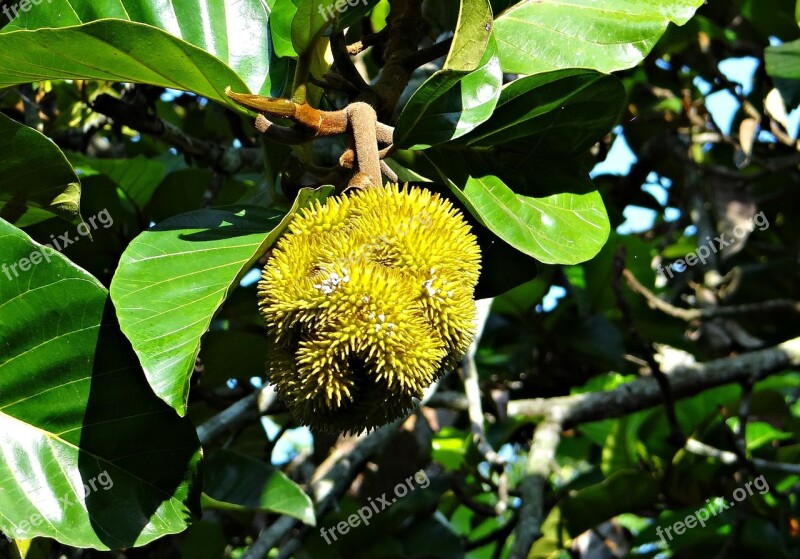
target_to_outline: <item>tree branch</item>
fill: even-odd
[[[408,57],[414,55],[417,51],[417,47],[422,36],[422,28],[420,24],[422,20],[421,8],[423,0],[390,0],[391,8],[387,24],[389,36],[386,47],[385,56],[385,63],[379,78],[373,88],[374,93],[378,98],[378,113],[385,121],[391,116],[403,91],[410,80],[413,70],[407,63]]]
[[[740,461],[740,456],[734,452],[721,450],[701,442],[695,439],[691,438],[687,440],[685,447],[687,451],[697,455],[715,459],[725,464],[735,464]],[[756,468],[789,474],[800,475],[800,465],[784,463],[774,462],[758,458],[748,459]]]
[[[240,400],[197,427],[197,431],[201,444],[205,446],[213,441],[229,429],[249,419],[258,412],[264,413],[277,401],[277,395],[272,386],[268,385],[259,391],[253,393]]]
[[[631,290],[645,298],[650,308],[660,311],[672,317],[689,322],[702,319],[709,319],[724,316],[728,316],[785,310],[800,312],[800,302],[786,299],[779,299],[727,307],[716,306],[699,309],[685,309],[677,307],[657,296],[642,284],[638,280],[629,270],[624,270],[623,276]]]
[[[552,408],[550,416],[539,424],[534,432],[524,476],[520,484],[522,495],[522,502],[520,507],[518,521],[515,531],[515,541],[508,559],[526,559],[533,544],[541,535],[541,525],[544,518],[544,501],[546,486],[551,471],[551,467],[560,439],[563,422],[557,408]]]
[[[650,370],[651,375],[657,381],[662,393],[665,411],[670,429],[670,442],[679,447],[683,445],[686,439],[680,426],[675,410],[674,398],[669,380],[663,372],[655,358],[655,354],[652,344],[644,340],[635,324],[632,312],[622,293],[621,279],[627,271],[625,267],[625,246],[620,246],[614,261],[615,269],[615,274],[612,286],[618,306],[622,312],[624,320],[628,327],[630,337],[639,345]]]
[[[516,400],[509,403],[508,414],[547,418],[555,411],[563,412],[564,427],[567,427],[586,422],[618,417],[658,405],[662,399],[657,381],[651,377],[644,377],[622,385],[612,390],[545,399]],[[731,357],[714,360],[706,363],[669,366],[662,365],[662,369],[669,378],[673,393],[676,398],[685,398],[710,388],[747,379],[757,380],[786,367],[800,365],[800,336],[769,348]]]
[[[174,147],[183,153],[209,165],[214,170],[227,175],[232,175],[244,168],[260,167],[262,155],[261,149],[251,148],[237,148],[229,147],[190,136],[172,124],[133,105],[106,94],[102,94],[97,97],[91,107],[95,112],[105,115],[119,124],[152,136]]]
[[[477,302],[478,308],[478,324],[474,339],[462,361],[461,376],[463,382],[468,403],[468,412],[474,441],[478,449],[487,461],[492,465],[503,470],[505,463],[487,441],[484,426],[484,415],[482,407],[478,374],[475,357],[485,323],[489,316],[492,299],[484,299]]]
[[[586,422],[618,417],[661,404],[663,397],[658,381],[652,377],[645,377],[622,385],[613,390],[545,399],[518,400],[509,403],[509,414],[544,418],[535,430],[525,474],[521,483],[522,501],[514,546],[509,559],[526,559],[532,545],[541,534],[544,492],[553,459],[564,427]],[[672,394],[675,398],[688,397],[709,388],[733,382],[754,381],[784,367],[800,365],[800,336],[771,348],[732,357],[715,360],[704,364],[680,365],[670,369],[662,366],[663,373],[669,377]],[[697,441],[685,443],[687,450],[714,453],[714,457],[733,462],[739,459],[735,453],[715,450]],[[753,460],[754,464],[761,468],[768,467],[789,473],[800,473],[800,466]]]

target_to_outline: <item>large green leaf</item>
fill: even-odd
[[[592,68],[606,73],[635,66],[648,54],[671,22],[681,25],[692,16],[704,0],[523,0],[502,13],[495,22],[495,33],[498,43],[498,50],[503,72],[534,74],[561,68]]]
[[[626,99],[625,89],[617,78],[591,70],[569,69],[529,76],[514,81],[503,88],[496,108],[490,119],[457,142],[478,147],[489,147],[514,143],[508,147],[518,151],[536,152],[542,155],[572,155],[580,153],[592,146],[616,124]]]
[[[342,3],[338,0],[300,0],[291,25],[291,33],[292,45],[297,53],[303,53],[313,46],[314,41],[327,27],[331,25],[338,14],[336,6],[348,7],[347,2]]]
[[[290,213],[250,206],[195,211],[168,219],[134,239],[123,254],[111,286],[111,293],[123,331],[131,342],[154,392],[184,416],[186,409],[190,378],[199,350],[201,337],[208,329],[213,316],[242,276],[275,241],[298,208],[316,199],[324,198],[331,189],[302,190]]]
[[[214,83],[224,67],[232,69],[253,92],[269,92],[271,87],[269,71],[272,53],[269,38],[269,7],[260,0],[183,0],[165,3],[159,0],[107,0],[103,2],[92,0],[48,0],[48,5],[34,6],[3,29],[3,33],[13,35],[15,31],[71,27],[106,18],[142,23],[164,31],[180,41],[171,41],[170,55],[185,42],[212,55],[216,63],[182,47],[184,64],[195,65],[203,74],[181,88],[205,94],[199,87],[210,89],[206,80],[213,82],[212,91],[222,92],[227,84],[235,87],[234,83]],[[127,74],[133,67],[106,65],[97,56],[103,47],[87,48],[86,44],[78,43],[66,50],[52,50],[48,58],[38,60],[39,65],[53,66],[53,52],[61,64],[83,60],[96,69]],[[118,36],[124,26],[109,28],[109,33],[102,38],[111,45],[127,53],[130,57],[154,70],[161,69],[168,80],[174,76],[168,66],[164,66],[160,43],[153,44],[146,50],[125,50],[134,45]],[[0,57],[12,60],[19,54],[4,47],[5,37],[0,37]],[[47,36],[42,36],[39,42],[47,46]],[[120,76],[116,81],[137,81]],[[136,38],[140,31],[126,30]]]
[[[477,69],[469,72],[445,68],[435,73],[417,89],[400,114],[394,134],[394,144],[400,148],[423,149],[462,136],[490,118],[499,98],[502,84],[502,74],[496,52],[496,42],[490,38]]]
[[[217,450],[206,465],[204,491],[207,495],[205,507],[235,510],[255,510],[289,515],[305,523],[314,526],[316,522],[313,504],[309,496],[282,472],[260,461],[240,453],[224,450]]]
[[[293,13],[289,31],[293,50],[298,54],[307,51],[313,44],[315,39],[336,21],[338,29],[343,29],[359,22],[363,16],[377,4],[379,0],[276,0],[276,13],[278,3],[287,8],[287,12]],[[284,24],[277,28],[281,37],[286,37],[286,28]],[[282,20],[286,21],[286,15],[279,15]],[[291,4],[296,6],[294,11]]]
[[[294,57],[298,55],[292,44],[292,21],[297,12],[297,8],[301,0],[273,0],[272,10],[273,10],[270,20],[270,25],[271,35],[276,55],[280,57]]]
[[[80,185],[79,180],[63,153],[47,138],[37,131],[16,122],[0,113],[0,191],[0,217],[21,227],[31,225],[58,216],[74,223],[80,222]]]
[[[77,79],[81,78],[142,83],[193,91],[210,99],[235,107],[223,92],[228,84],[235,90],[245,91],[247,87],[234,71],[212,55],[161,30],[143,24],[117,20],[101,20],[74,27],[28,31],[17,31],[0,34],[0,88],[43,79]]]
[[[576,264],[594,257],[606,242],[610,232],[610,224],[600,195],[596,192],[580,195],[567,193],[538,198],[523,196],[515,193],[496,177],[487,176],[480,178],[469,178],[463,190],[455,188],[454,192],[465,202],[479,220],[508,244],[544,263],[553,264]]]
[[[4,267],[0,283],[0,530],[14,539],[48,536],[68,545],[103,549],[138,546],[168,534],[182,532],[199,505],[196,477],[200,451],[196,433],[188,420],[183,420],[153,394],[115,320],[107,292],[98,281],[60,255],[33,242],[26,234],[0,219],[0,261],[25,265],[17,277]]]

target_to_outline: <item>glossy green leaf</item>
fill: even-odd
[[[489,120],[478,127],[457,142],[478,147],[490,147],[513,143],[512,149],[549,155],[571,155],[583,152],[608,133],[617,122],[626,99],[625,89],[617,78],[589,70],[569,69],[530,76],[513,81],[504,87],[500,95],[497,107]]]
[[[527,74],[535,74],[561,68],[592,68],[605,73],[633,67],[647,55],[667,28],[670,22],[682,25],[692,16],[704,0],[666,0],[662,1],[642,0],[523,0],[502,13],[494,23],[501,65],[504,72]]]
[[[78,178],[64,155],[55,144],[36,130],[20,124],[0,113],[0,217],[21,227],[31,225],[58,216],[74,223],[80,223],[80,184]]]
[[[272,11],[270,19],[270,27],[273,46],[276,55],[280,57],[297,57],[297,52],[292,44],[292,21],[297,12],[297,8],[301,0],[273,0]]]
[[[83,39],[66,50],[51,49],[48,58],[33,59],[34,67],[56,67],[80,60],[99,71],[119,72],[113,81],[136,81],[127,76],[137,61],[169,79],[173,78],[172,68],[165,63],[168,56],[196,68],[204,75],[193,76],[193,81],[179,88],[205,94],[209,90],[222,93],[226,85],[236,88],[237,83],[216,83],[216,79],[224,76],[224,69],[232,69],[252,92],[269,92],[270,88],[269,8],[262,0],[184,0],[165,3],[158,0],[139,0],[135,2],[112,0],[99,3],[92,0],[50,0],[21,14],[0,33],[0,58],[7,54],[10,61],[18,54],[5,48],[6,34],[13,36],[15,31],[71,27],[106,18],[146,24],[166,32],[176,40],[168,41],[161,39],[145,50],[138,49],[139,39],[152,36],[123,25],[112,26],[107,34],[98,36],[106,45],[93,47]],[[106,58],[97,56],[111,46],[120,50],[116,54],[118,64],[124,51],[132,60],[121,66],[110,65],[105,62],[114,60],[113,55]],[[213,56],[213,60],[197,56],[194,51],[186,48],[186,42]],[[41,47],[47,45],[49,35],[37,39]],[[166,53],[161,50],[167,42],[170,46]],[[66,68],[75,71],[84,65]],[[132,35],[127,40],[119,34]],[[145,82],[166,85],[160,82]]]
[[[138,236],[128,247],[123,255],[111,286],[111,293],[123,331],[131,342],[154,392],[184,416],[186,409],[190,377],[200,348],[200,338],[208,329],[212,318],[240,278],[276,240],[296,210],[309,202],[326,196],[330,188],[317,190],[303,189],[290,213],[250,206],[203,210],[175,216]]]
[[[759,421],[749,421],[746,426],[746,438],[748,450],[752,450],[766,445],[775,443],[777,441],[791,440],[793,435],[774,427],[767,422]]]
[[[478,67],[481,59],[489,44],[493,22],[491,3],[487,0],[461,0],[459,16],[452,45],[444,64],[444,68],[459,71],[473,71]]]
[[[580,195],[567,193],[538,198],[523,196],[515,193],[496,177],[487,176],[480,178],[469,178],[463,190],[455,188],[455,192],[471,209],[478,219],[508,244],[544,263],[553,264],[576,264],[594,257],[606,242],[610,232],[610,224],[600,195],[596,192]]]
[[[102,549],[140,546],[167,534],[182,532],[199,506],[199,492],[196,484],[199,444],[194,428],[154,395],[137,366],[135,357],[116,322],[107,292],[97,280],[59,254],[32,241],[26,234],[0,219],[0,261],[31,264],[16,277],[0,277],[0,523],[2,532],[18,540],[42,535],[72,546]]]
[[[240,453],[224,450],[217,450],[206,465],[204,491],[207,496],[206,507],[234,510],[252,510],[289,515],[309,525],[315,526],[316,522],[313,504],[308,495],[282,472],[260,461]]]
[[[225,86],[231,86],[234,90],[245,91],[247,87],[234,71],[212,55],[161,30],[142,24],[116,20],[102,20],[74,27],[28,31],[17,31],[0,34],[0,88],[44,79],[74,79],[81,78],[143,83],[196,92],[212,100],[236,107],[224,94]]]
[[[345,1],[343,5],[340,0],[300,0],[295,14],[292,20],[291,31],[292,45],[298,54],[303,53],[313,46],[314,41],[326,28],[332,24],[338,14],[336,7],[341,6],[348,7]]]
[[[463,136],[491,117],[498,100],[502,84],[502,74],[496,54],[496,44],[491,39],[476,70],[468,72],[445,68],[432,75],[413,95],[400,114],[394,134],[394,142],[397,147],[412,149],[422,149]]]

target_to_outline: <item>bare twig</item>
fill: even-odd
[[[344,80],[360,92],[370,91],[370,87],[358,71],[352,61],[348,52],[343,33],[338,30],[331,35],[331,40],[330,45],[335,64],[339,74]]]
[[[675,410],[674,398],[669,380],[662,370],[655,358],[655,352],[651,344],[644,340],[636,327],[632,312],[623,295],[620,279],[625,275],[625,251],[624,246],[620,246],[615,259],[615,275],[612,287],[617,301],[617,305],[623,313],[624,320],[628,327],[630,337],[639,345],[652,375],[656,380],[662,392],[665,411],[670,429],[670,438],[672,443],[679,447],[683,445],[686,438],[680,426]]]
[[[685,309],[677,307],[659,297],[642,284],[638,280],[629,270],[624,270],[623,276],[631,290],[645,298],[650,308],[660,311],[672,317],[689,322],[697,320],[714,318],[724,316],[731,316],[785,310],[800,312],[800,302],[791,300],[783,299],[770,300],[758,303],[745,304],[734,306],[717,306],[698,309]]]
[[[340,497],[344,494],[369,458],[378,453],[396,433],[404,420],[398,420],[369,434],[360,436],[355,445],[346,453],[337,448],[317,469],[312,479],[310,490],[310,494],[315,506],[317,518],[320,518],[332,508]],[[245,552],[242,559],[261,559],[298,525],[298,520],[287,516],[282,516],[260,534],[255,543]],[[308,531],[308,527],[303,527],[300,534],[282,546],[293,548],[298,545],[299,538]],[[420,405],[424,405],[435,392],[439,385],[438,381],[427,390]]]
[[[347,51],[349,55],[354,56],[365,50],[371,46],[384,42],[388,37],[388,27],[385,27],[377,32],[365,36],[360,40],[352,44],[347,46]]]
[[[643,377],[608,391],[587,393],[562,397],[513,401],[509,403],[509,414],[544,418],[535,430],[525,474],[522,483],[522,500],[514,547],[509,557],[513,559],[524,559],[540,534],[543,511],[543,495],[562,428],[585,422],[618,417],[657,405],[663,401],[663,393],[656,379],[652,377]],[[679,398],[691,396],[709,388],[746,379],[757,380],[785,367],[800,365],[800,338],[794,338],[775,347],[701,364],[680,365],[671,370],[663,371],[669,378],[673,396]],[[727,463],[737,462],[738,458],[735,453],[717,450],[691,438],[686,444],[687,450],[718,458]],[[792,473],[800,473],[800,465],[782,464],[754,459],[757,467]]]
[[[428,401],[427,406],[435,408],[444,408],[456,411],[468,411],[469,407],[469,401],[466,396],[460,393],[452,391],[445,391],[443,392],[438,392]]]
[[[452,38],[450,38],[434,44],[434,45],[419,50],[410,55],[405,59],[405,63],[409,68],[414,69],[447,55],[452,45]]]
[[[488,442],[486,438],[484,427],[484,415],[482,407],[477,367],[475,362],[475,358],[482,333],[491,308],[492,299],[478,300],[478,325],[474,339],[462,361],[461,376],[463,382],[468,403],[468,412],[474,441],[479,451],[490,464],[500,469],[504,468],[504,462]]]
[[[740,457],[734,452],[718,449],[695,439],[691,438],[687,440],[685,447],[687,451],[697,455],[715,459],[725,464],[736,464],[740,462]],[[768,461],[763,459],[756,458],[752,458],[751,461],[755,467],[760,469],[796,475],[800,475],[800,465]]]

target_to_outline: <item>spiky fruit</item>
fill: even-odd
[[[365,189],[348,196],[332,197],[296,215],[275,248],[259,283],[259,306],[266,323],[270,347],[268,378],[295,416],[308,425],[321,430],[355,432],[375,428],[406,415],[427,388],[465,353],[474,335],[475,313],[474,290],[480,271],[480,252],[475,238],[460,212],[448,201],[426,190],[392,185]]]

